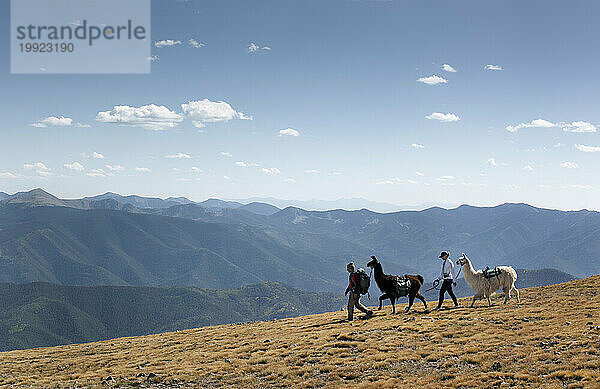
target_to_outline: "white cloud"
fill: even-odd
[[[86,176],[93,177],[106,177],[106,174],[104,170],[102,169],[93,169],[86,173]]]
[[[527,123],[521,123],[515,126],[506,126],[506,130],[510,132],[515,132],[520,129],[525,128],[552,128],[557,126],[553,123],[549,121],[539,118]]]
[[[569,124],[565,123],[561,123],[561,128],[562,126],[563,131],[569,132],[580,133],[589,133],[597,131],[597,127],[590,123],[583,121],[575,121]]]
[[[151,169],[144,167],[137,167],[136,166],[135,171],[140,172],[151,172]]]
[[[447,181],[454,180],[455,178],[454,176],[450,175],[447,175],[439,177],[435,180],[444,182]]]
[[[222,101],[214,102],[204,98],[204,100],[194,101],[181,105],[183,111],[191,119],[194,126],[198,128],[205,127],[207,123],[227,122],[234,119],[249,120],[253,118],[235,110],[226,102]]]
[[[283,182],[288,183],[296,183],[296,180],[293,178],[287,178],[283,180]]]
[[[200,48],[206,46],[204,43],[199,42],[192,38],[190,38],[188,42],[191,47],[196,48]]]
[[[559,123],[553,123],[544,119],[539,118],[527,123],[521,123],[515,126],[510,125],[505,128],[510,132],[515,132],[520,129],[527,128],[550,128],[561,127],[565,132],[584,133],[597,132],[597,127],[590,123],[583,121],[574,121],[570,123],[561,122]],[[555,147],[563,146],[563,144],[559,143]]]
[[[456,72],[456,69],[451,66],[452,65],[447,64],[443,64],[442,69],[443,70],[447,72],[452,72],[452,73]]]
[[[267,174],[279,174],[282,172],[277,168],[274,167],[270,168],[262,168],[262,172],[266,173]]]
[[[173,46],[180,45],[182,42],[178,40],[174,40],[169,39],[165,40],[157,41],[155,43],[155,47],[160,48]]]
[[[528,171],[533,171],[534,169],[531,165],[527,165],[523,167],[523,170]]]
[[[204,172],[203,169],[200,168],[195,166],[192,166],[191,169],[194,173],[202,173]]]
[[[300,135],[298,131],[294,129],[290,128],[285,129],[279,130],[279,135],[277,136],[291,136],[296,137]]]
[[[407,179],[407,182],[413,185],[419,185],[419,182],[414,180],[409,179],[408,181]]]
[[[598,146],[589,146],[577,144],[574,147],[580,151],[585,152],[600,152],[600,147]]]
[[[16,179],[20,177],[19,175],[9,172],[0,172],[0,179]]]
[[[47,167],[44,163],[40,162],[37,162],[33,163],[27,163],[22,166],[26,170],[32,170],[34,171],[39,175],[44,177],[52,175],[51,170],[51,169]]]
[[[586,184],[567,184],[566,186],[570,188],[577,189],[593,189],[593,186]]]
[[[226,175],[225,176],[224,174],[223,179],[228,180],[230,180],[230,177]]]
[[[248,44],[247,49],[248,53],[254,53],[262,50],[263,51],[270,51],[271,49],[271,47],[267,46],[262,46],[262,47],[253,42],[252,42]]]
[[[442,83],[447,83],[448,81],[442,77],[435,75],[431,75],[433,76],[426,77],[422,77],[416,80],[419,82],[421,82],[428,85],[436,85]]]
[[[64,164],[64,167],[70,170],[78,171],[82,171],[85,169],[83,165],[76,161],[69,164]]]
[[[308,169],[310,170],[305,170],[305,173],[310,174],[319,174],[320,172],[319,170],[313,169]]]
[[[397,177],[386,180],[380,181],[375,184],[379,185],[399,185],[403,183],[403,181]]]
[[[73,119],[62,116],[60,117],[50,116],[46,118],[32,124],[30,126],[41,128],[49,127],[50,126],[54,127],[67,126],[72,126]]]
[[[165,130],[174,127],[183,120],[183,115],[177,113],[164,106],[159,106],[154,104],[150,104],[139,107],[133,107],[125,105],[121,106],[116,106],[110,111],[102,111],[97,113],[96,121],[106,123],[114,123],[125,126],[132,126],[139,127],[151,130]]]
[[[119,165],[108,165],[108,164],[104,166],[110,171],[115,172],[123,171],[125,168],[123,166]]]
[[[421,144],[420,144],[415,143],[411,144],[411,147],[418,149],[424,149],[425,147],[425,146]]]
[[[435,112],[430,115],[427,115],[426,118],[432,120],[436,120],[444,122],[455,122],[460,120],[460,117],[452,113],[448,113],[444,114],[444,113]]]
[[[235,164],[236,166],[241,167],[249,167],[252,165],[243,161],[236,161]]]
[[[159,61],[159,56],[157,55],[152,55],[154,56],[147,57],[147,61],[151,62],[155,62]]]
[[[500,71],[504,69],[502,67],[498,65],[489,64],[484,67],[485,70]]]
[[[493,158],[489,158],[486,162],[488,165],[493,166],[497,166],[497,162],[496,162],[495,158],[491,157]]]
[[[418,171],[417,171],[414,173],[418,176],[423,177],[424,175],[422,172]]]
[[[234,156],[231,153],[227,152],[220,152],[220,155],[226,157],[230,158]]]
[[[103,159],[105,158],[103,154],[99,153],[94,151],[92,155],[93,158],[96,159]]]
[[[167,155],[166,158],[171,159],[189,159],[192,157],[188,154],[187,154],[179,152],[179,153],[174,154],[170,155]]]
[[[570,169],[574,169],[579,168],[579,165],[576,163],[571,161],[567,161],[560,164],[561,167]]]
[[[552,147],[558,148],[561,147],[563,147],[566,145],[564,143],[559,142],[557,143]]]

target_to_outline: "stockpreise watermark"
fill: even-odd
[[[151,65],[150,56],[150,0],[11,0],[11,73],[149,73]]]

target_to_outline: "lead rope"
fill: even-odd
[[[427,292],[435,289],[436,290],[440,290],[436,288],[438,287],[434,285],[433,287],[426,290],[424,291]],[[463,265],[459,265],[461,266],[459,270],[459,271],[456,276],[456,278],[457,280],[461,272],[463,267],[462,266]]]

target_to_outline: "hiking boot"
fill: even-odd
[[[373,312],[374,311],[370,310],[366,313],[366,317],[369,318],[373,316]]]
[[[353,318],[352,317],[348,317],[347,321],[353,321]]]
[[[439,306],[435,308],[431,311],[437,311],[441,310],[441,307],[440,308]]]

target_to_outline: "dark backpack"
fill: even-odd
[[[489,267],[485,267],[487,268],[483,271],[484,278],[489,279],[496,277],[498,278],[501,273],[501,269],[496,268],[492,269],[489,269]]]
[[[396,278],[394,284],[395,288],[394,293],[396,297],[402,297],[406,296],[409,292],[411,286],[411,282],[410,279],[402,277],[403,278]]]
[[[367,294],[370,286],[370,278],[368,274],[366,273],[364,269],[360,268],[355,273],[356,287],[356,291],[361,295]]]

